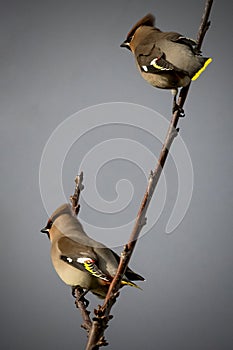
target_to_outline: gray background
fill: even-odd
[[[129,52],[118,48],[132,24],[148,12],[156,14],[158,27],[164,30],[176,30],[190,37],[195,37],[205,1],[122,1],[43,1],[1,1],[0,23],[1,103],[1,240],[0,251],[1,265],[1,349],[83,349],[87,336],[80,328],[81,318],[74,306],[69,288],[60,281],[51,265],[49,255],[49,241],[38,232],[48,219],[41,200],[39,186],[39,163],[44,146],[55,127],[70,115],[83,108],[99,103],[117,101],[137,103],[157,110],[169,118],[171,99],[169,92],[154,89],[143,81],[136,70],[133,59]],[[175,201],[177,176],[173,176],[174,164],[169,159],[166,168],[168,194],[165,209],[152,231],[141,239],[130,265],[147,278],[142,292],[125,287],[113,312],[115,316],[107,332],[110,349],[196,349],[203,350],[232,349],[233,343],[232,327],[233,323],[232,247],[233,243],[232,224],[232,137],[233,123],[230,109],[232,81],[232,51],[230,30],[232,13],[232,2],[224,0],[215,3],[212,12],[212,26],[207,35],[203,48],[204,53],[213,57],[213,63],[197,82],[193,83],[185,108],[187,117],[180,122],[181,132],[191,155],[195,177],[193,197],[188,211],[183,221],[172,235],[165,235],[165,227]],[[64,186],[67,198],[72,191],[73,179],[78,169],[78,155],[74,152],[64,173]],[[139,174],[138,178],[134,214],[146,183],[145,177]],[[82,216],[88,222],[88,209],[83,204]],[[108,168],[107,184],[111,186],[111,172]],[[91,306],[95,307],[98,301],[91,297]],[[99,182],[99,189],[105,189],[105,183]],[[125,172],[129,174],[135,169],[128,167]]]

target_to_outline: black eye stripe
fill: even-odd
[[[50,218],[47,223],[46,228],[47,229],[49,230],[52,226],[53,222]]]

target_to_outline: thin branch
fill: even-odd
[[[76,296],[75,303],[76,307],[80,310],[81,315],[83,319],[83,324],[80,326],[83,328],[89,333],[92,327],[92,322],[89,315],[90,315],[90,311],[87,310],[87,306],[83,297],[83,293],[84,293],[83,289],[80,287],[78,285],[75,289],[75,298]]]
[[[211,22],[209,19],[210,14],[213,3],[213,0],[207,0],[205,6],[205,7],[202,18],[197,37],[197,50],[200,50],[206,33],[208,30],[210,26]]]
[[[131,257],[137,242],[138,238],[143,227],[146,223],[146,213],[155,189],[157,185],[168,155],[171,146],[174,139],[179,131],[179,129],[176,129],[180,116],[178,109],[173,114],[162,150],[155,170],[150,174],[147,188],[139,210],[133,230],[128,241],[123,250],[117,272],[110,286],[106,297],[103,306],[94,311],[96,316],[94,319],[90,333],[86,350],[98,350],[99,347],[107,344],[101,344],[101,339],[103,339],[104,333],[110,318],[110,313],[111,309],[114,304],[119,293],[118,291],[120,287],[122,279],[128,266]],[[210,25],[209,17],[213,1],[211,0],[206,0],[205,7],[197,37],[197,47],[200,51],[204,37]],[[187,87],[182,88],[178,100],[178,106],[183,107],[189,91],[190,83]]]
[[[120,265],[122,265],[122,268],[119,267],[116,275],[110,286],[108,295],[105,300],[104,308],[108,302],[108,299],[111,298],[111,294],[116,292],[118,289],[117,283],[113,283],[118,279],[118,274],[124,275],[128,263],[141,230],[146,221],[145,218],[146,212],[151,200],[153,194],[156,187],[164,166],[172,143],[179,130],[180,129],[176,129],[180,117],[178,109],[172,116],[172,117],[166,137],[164,144],[162,148],[158,162],[156,167],[154,171],[150,174],[148,186],[140,207],[135,224],[128,243],[125,248],[123,256],[121,260]],[[200,48],[205,34],[207,30],[206,24],[207,22],[209,26],[208,18],[206,14],[209,16],[213,0],[207,0],[205,8],[205,12],[202,18],[202,22],[200,26],[197,38],[202,41],[199,43],[199,40],[197,46]],[[186,87],[181,90],[181,92],[178,100],[178,104],[181,108],[184,105],[187,95],[186,91],[184,92],[188,88]]]
[[[76,216],[78,215],[80,208],[79,200],[81,191],[85,188],[84,187],[82,183],[83,181],[83,172],[81,172],[79,176],[78,174],[75,179],[75,185],[76,183],[74,194],[70,196],[70,200],[71,202],[73,215]]]
[[[83,328],[89,333],[92,327],[92,322],[90,318],[90,313],[87,309],[88,303],[87,301],[84,297],[84,291],[80,286],[76,286],[76,287],[72,294],[75,296],[75,304],[78,309],[79,309],[83,319],[83,324],[80,326]],[[79,214],[80,206],[79,201],[81,192],[84,188],[83,183],[82,185],[83,179],[83,172],[81,172],[79,176],[78,174],[75,179],[75,187],[74,194],[70,196],[70,200],[72,209],[72,212],[75,217]]]

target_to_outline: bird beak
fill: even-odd
[[[41,229],[40,232],[43,233],[48,233],[48,229],[49,228],[45,227]]]
[[[120,47],[129,49],[131,51],[130,45],[128,41],[126,39],[120,46]]]
[[[50,240],[50,236],[49,229],[47,227],[47,226],[43,228],[39,231],[42,233],[48,234],[47,235],[47,236]]]

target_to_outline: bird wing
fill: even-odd
[[[131,270],[128,266],[125,273],[125,276],[130,280],[139,280],[144,281],[145,279],[140,275]],[[111,251],[113,254],[118,264],[119,264],[120,260],[120,256],[112,250]]]
[[[158,47],[157,47],[155,43],[149,43],[147,44],[139,45],[135,52],[136,58],[141,70],[147,73],[157,74],[167,72],[184,72],[184,71],[178,68],[168,61],[166,60],[164,52]]]
[[[63,237],[58,240],[58,248],[60,252],[60,259],[66,263],[82,271],[86,271],[95,277],[99,278],[107,282],[110,282],[112,278],[101,271],[98,267],[98,260],[97,256],[92,248],[84,245],[72,240],[67,237]]]
[[[189,47],[195,54],[200,53],[200,51],[197,51],[196,46],[197,48],[197,43],[194,39],[188,38],[178,33],[174,32],[166,32],[168,33],[164,33],[164,37],[168,40],[185,45]]]

